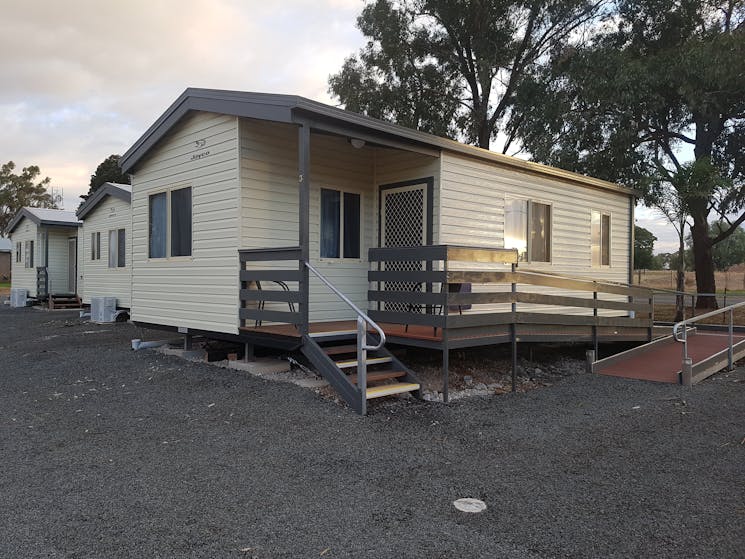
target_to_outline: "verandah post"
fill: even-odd
[[[299,283],[300,297],[300,334],[304,336],[309,333],[309,270],[305,264],[309,261],[309,240],[310,178],[310,126],[306,123],[300,123],[298,130],[298,160],[299,202],[299,234],[300,256],[299,267],[300,279]]]

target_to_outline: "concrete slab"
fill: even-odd
[[[260,376],[283,373],[291,371],[291,364],[287,361],[275,359],[256,359],[258,360],[248,362],[242,361],[229,361],[228,368],[236,370],[248,372]]]

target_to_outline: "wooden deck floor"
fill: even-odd
[[[518,341],[559,342],[570,342],[575,341],[586,342],[592,340],[591,329],[579,327],[543,325],[519,325],[518,330]],[[429,346],[437,346],[443,343],[443,330],[428,326],[381,323],[380,325],[389,340],[394,343]],[[496,325],[490,328],[470,329],[455,329],[448,332],[448,346],[453,347],[466,347],[509,342],[511,338],[509,325]],[[289,324],[270,324],[256,327],[244,327],[239,330],[246,335],[280,337],[299,340],[301,336],[297,327]],[[599,341],[646,341],[647,329],[617,328],[599,328]],[[309,325],[310,336],[318,335],[351,332],[356,332],[356,321],[341,321],[314,322]],[[664,329],[667,334],[669,329]]]

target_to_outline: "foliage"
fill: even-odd
[[[715,291],[711,247],[733,233],[745,219],[745,39],[745,0],[619,0],[617,14],[590,43],[556,57],[551,65],[544,67],[531,87],[540,91],[545,102],[537,106],[530,100],[522,111],[527,117],[519,135],[528,151],[539,161],[633,186],[647,191],[647,202],[660,197],[657,187],[664,182],[678,190],[691,220],[697,279],[701,291]],[[710,214],[723,219],[735,216],[715,237],[707,234]],[[677,180],[687,173],[691,182]],[[690,157],[692,166],[687,169],[685,159]]]
[[[458,137],[487,149],[499,133],[505,153],[515,138],[523,116],[513,110],[518,94],[526,98],[539,91],[526,87],[527,79],[551,53],[575,44],[584,36],[580,31],[585,25],[594,20],[606,4],[608,0],[549,0],[531,3],[510,0],[369,0],[358,19],[357,25],[369,42],[358,54],[347,58],[340,72],[329,78],[329,91],[340,100],[347,110],[358,112],[442,136]]]
[[[742,227],[738,227],[735,232],[722,241],[713,246],[713,257],[715,269],[721,271],[726,270],[735,265],[745,262],[745,231]],[[712,236],[718,235],[721,230],[725,229],[727,225],[717,221],[712,228]]]
[[[112,154],[99,164],[90,180],[88,193],[80,196],[84,201],[93,194],[102,185],[107,182],[123,184],[130,184],[130,178],[128,174],[123,173],[119,164],[120,156]]]
[[[51,181],[49,177],[39,180],[41,172],[38,166],[31,166],[23,168],[20,174],[14,173],[15,167],[14,162],[10,161],[0,167],[0,234],[4,234],[10,222],[18,211],[24,207],[33,207],[56,208],[53,198],[47,189]]]
[[[635,269],[656,269],[653,252],[654,242],[658,239],[652,232],[642,227],[634,225],[634,265]]]

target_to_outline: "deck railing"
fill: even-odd
[[[439,245],[434,246],[370,249],[369,258],[372,268],[367,279],[378,287],[369,291],[368,298],[377,307],[369,313],[377,322],[429,326],[435,329],[478,329],[496,325],[542,324],[600,327],[642,327],[652,329],[652,293],[649,289],[535,272],[517,271],[517,252],[512,250]],[[560,289],[561,294],[530,291],[526,286]],[[550,306],[549,313],[529,308],[521,311],[520,304]],[[622,311],[625,316],[602,316],[598,310]],[[463,286],[477,286],[478,290],[467,293]],[[615,299],[601,298],[599,294],[617,295]],[[482,269],[462,269],[476,264]],[[453,269],[453,262],[458,262],[458,269]]]
[[[240,304],[239,317],[241,327],[261,325],[263,321],[301,326],[307,322],[307,287],[302,286],[304,265],[301,256],[301,249],[297,247],[284,247],[282,248],[253,249],[239,250],[240,266]]]

